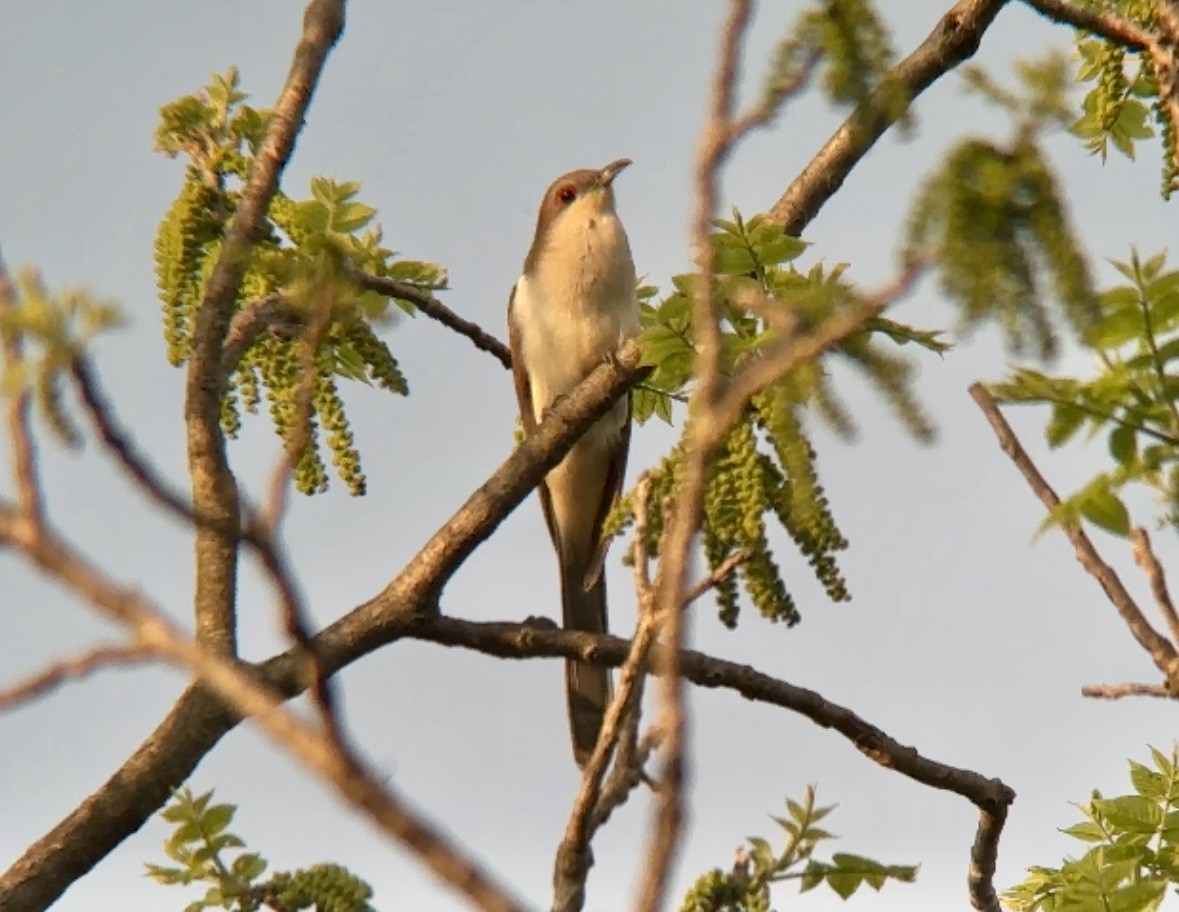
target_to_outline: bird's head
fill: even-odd
[[[612,184],[616,176],[632,162],[623,157],[599,169],[583,169],[570,172],[556,179],[546,191],[539,210],[535,237],[525,263],[525,271],[530,272],[553,237],[562,235],[570,231],[579,232],[593,228],[599,219],[615,216],[615,201]]]

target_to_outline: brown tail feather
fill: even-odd
[[[588,761],[598,739],[606,709],[611,697],[611,679],[609,669],[570,659],[566,661],[566,685],[569,717],[575,762],[581,767]],[[605,579],[604,574],[599,575],[594,585],[587,590],[584,586],[585,568],[580,566],[566,566],[562,574],[563,618],[565,628],[595,633],[607,633],[607,613]]]

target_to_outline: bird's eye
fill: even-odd
[[[557,198],[562,204],[569,205],[576,197],[576,188],[570,184],[565,184],[557,192]]]

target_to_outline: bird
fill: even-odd
[[[639,314],[635,268],[628,237],[616,210],[613,181],[632,162],[624,157],[598,169],[579,169],[560,176],[547,188],[539,208],[535,235],[509,299],[508,320],[514,384],[525,436],[533,434],[546,412],[616,350],[621,342],[639,333]],[[608,540],[603,537],[603,522],[622,492],[630,439],[631,408],[629,395],[618,402],[576,442],[560,464],[552,469],[538,487],[544,517],[558,559],[564,628],[601,634],[608,631],[608,611],[603,567]],[[611,695],[609,669],[568,658],[565,667],[568,710],[575,763],[583,768],[594,750]]]

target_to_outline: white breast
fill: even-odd
[[[635,275],[627,238],[617,217],[611,214],[595,218],[587,229],[554,234],[534,275],[524,275],[516,282],[512,314],[521,342],[523,363],[529,377],[536,420],[540,420],[555,398],[567,394],[624,340],[638,332],[638,306],[635,294]],[[602,421],[602,431],[617,431],[627,415],[624,402]]]

